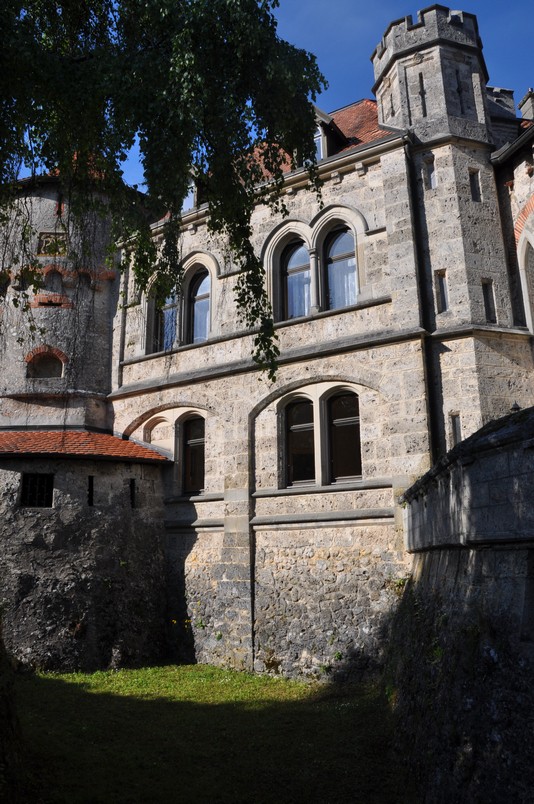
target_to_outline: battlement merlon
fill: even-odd
[[[391,23],[371,57],[374,69],[375,83],[373,90],[375,92],[383,77],[389,70],[393,61],[399,58],[433,46],[437,44],[452,45],[457,48],[477,53],[483,70],[486,83],[490,79],[482,54],[482,44],[479,34],[477,19],[474,14],[457,10],[452,10],[445,6],[436,4],[419,11],[417,17],[417,23],[413,23],[412,16],[407,16]]]

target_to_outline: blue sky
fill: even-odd
[[[279,35],[297,46],[310,51],[316,55],[320,67],[330,86],[318,100],[318,106],[326,113],[365,97],[372,97],[373,74],[370,57],[390,22],[411,14],[416,21],[418,10],[433,4],[429,2],[414,5],[414,0],[338,0],[281,0],[277,13]],[[532,58],[532,34],[534,17],[532,0],[510,0],[507,4],[499,0],[466,0],[465,4],[451,6],[477,15],[491,85],[515,90],[516,103],[521,100],[529,87],[534,86],[534,66]],[[133,154],[126,167],[125,178],[130,183],[142,181],[140,168]]]
[[[327,113],[364,97],[372,97],[373,74],[370,56],[391,21],[410,15],[416,21],[418,9],[430,6],[431,2],[415,4],[413,0],[341,0],[281,0],[277,13],[279,35],[296,45],[312,52],[317,56],[319,66],[329,82],[329,88],[320,98],[318,104]],[[511,0],[507,3],[495,0],[465,0],[465,3],[451,6],[477,15],[480,33],[484,47],[483,51],[490,76],[490,84],[515,90],[516,103],[523,97],[529,87],[534,85],[534,64],[532,58],[532,35],[534,20],[534,6],[531,0]]]

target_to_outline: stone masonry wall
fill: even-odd
[[[44,669],[93,671],[102,668],[153,662],[164,657],[165,598],[160,467],[99,461],[4,460],[0,464],[0,516],[2,523],[2,562],[0,568],[0,595],[2,600],[5,644],[10,653],[23,664]],[[54,473],[54,508],[25,508],[18,505],[22,471]],[[94,476],[94,506],[87,505],[88,475]],[[135,508],[131,507],[130,479],[136,482]]]
[[[531,682],[534,669],[534,517],[532,507],[532,486],[534,475],[534,407],[491,422],[454,449],[404,495],[408,546],[415,553],[412,579],[399,608],[390,621],[386,685],[399,719],[398,747],[419,783],[424,804],[469,804],[474,801],[497,804],[508,800],[524,804],[531,801],[534,776],[531,759],[531,734],[534,727],[534,695]]]
[[[335,673],[336,677],[361,677],[382,665],[385,642],[385,625],[397,606],[396,583],[408,573],[403,556],[402,537],[388,524],[363,523],[358,526],[315,528],[311,531],[303,526],[286,529],[257,529],[255,535],[255,669],[259,671],[325,678]]]

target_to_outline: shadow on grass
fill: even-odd
[[[152,672],[173,674],[177,688],[172,697],[142,699],[142,688],[136,697],[91,691],[90,685],[51,676],[24,676],[18,679],[18,708],[34,772],[33,786],[25,801],[59,804],[151,804],[155,802],[317,802],[345,802],[370,804],[414,802],[406,788],[402,770],[396,765],[391,753],[392,721],[388,706],[377,690],[369,685],[311,688],[271,680],[258,692],[249,677],[197,666],[193,668],[154,668]],[[181,700],[180,687],[191,683],[184,673],[196,676],[194,684],[205,685],[207,704]],[[251,690],[234,694],[241,677]]]

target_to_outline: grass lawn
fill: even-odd
[[[34,778],[27,802],[53,804],[153,804],[160,802],[249,802],[253,804],[291,802],[350,802],[354,804],[411,804],[417,800],[409,792],[403,770],[394,762],[390,748],[394,720],[385,701],[372,685],[338,687],[318,686],[200,666],[171,666],[91,674],[20,676],[17,683],[17,703]]]

